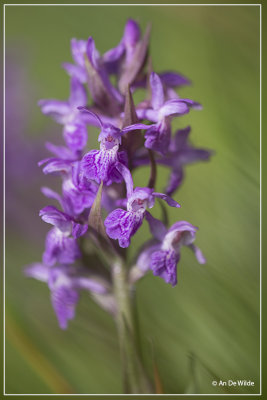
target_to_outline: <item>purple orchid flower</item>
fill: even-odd
[[[68,325],[68,321],[73,319],[75,315],[75,309],[79,299],[81,290],[85,290],[93,293],[104,294],[107,292],[107,287],[101,282],[91,277],[84,268],[80,268],[67,265],[61,265],[51,268],[45,264],[35,263],[28,266],[25,270],[25,275],[47,283],[51,293],[51,301],[58,320],[59,325],[61,329],[66,329]]]
[[[169,167],[171,171],[168,184],[164,191],[169,195],[172,195],[182,184],[184,177],[184,168],[187,164],[191,164],[200,161],[209,161],[211,156],[213,155],[213,152],[209,150],[195,147],[189,142],[189,137],[191,130],[189,126],[183,129],[177,130],[175,136],[171,139],[168,153],[162,157],[157,156],[157,163]],[[148,165],[150,162],[146,149],[141,149],[136,155],[132,164],[135,167],[143,165]]]
[[[140,28],[136,21],[132,19],[128,19],[124,29],[124,33],[122,38],[118,45],[106,52],[103,56],[103,60],[105,67],[109,74],[118,74],[121,70],[125,64],[129,64],[133,58],[136,48],[136,46],[140,39],[141,33]]]
[[[122,102],[122,98],[118,91],[112,86],[108,78],[107,71],[108,73],[111,67],[112,70],[112,65],[117,57],[118,56],[114,54],[118,52],[114,49],[113,55],[112,53],[107,52],[102,58],[95,46],[95,43],[92,37],[89,37],[87,41],[83,40],[71,39],[71,50],[73,59],[76,64],[63,63],[63,67],[71,77],[75,77],[77,79],[82,83],[87,83],[89,78],[88,73],[86,66],[86,57],[89,59],[91,66],[101,79],[104,86],[109,94],[120,103]],[[93,84],[89,82],[89,87]],[[78,104],[82,106],[86,104]]]
[[[38,103],[42,110],[43,114],[51,116],[57,123],[64,125],[63,134],[67,146],[74,152],[81,150],[86,146],[87,140],[87,131],[86,124],[92,124],[94,121],[89,115],[81,114],[77,108],[79,106],[85,106],[87,103],[87,95],[84,87],[74,76],[71,80],[70,95],[68,101],[48,100],[40,100]]]
[[[168,203],[168,205],[179,208],[180,206],[177,202],[165,194],[154,192],[154,190],[149,188],[143,188],[137,187],[134,189],[131,175],[129,170],[121,164],[117,166],[126,182],[127,192],[127,201],[126,205],[127,211],[120,208],[116,209],[109,214],[104,223],[106,228],[106,232],[109,237],[113,239],[118,239],[120,247],[124,248],[129,246],[131,237],[135,234],[140,227],[147,212],[146,209],[154,207],[155,198],[160,198]]]
[[[196,233],[198,228],[186,221],[181,221],[174,223],[168,230],[162,222],[152,217],[148,212],[146,216],[151,232],[155,239],[146,246],[139,256],[137,261],[140,271],[138,278],[142,277],[150,268],[155,275],[160,277],[173,286],[177,285],[177,265],[180,259],[181,246],[188,246],[194,253],[198,262],[201,264],[205,264],[206,260],[201,251],[194,243]]]
[[[80,168],[80,161],[68,159],[71,155],[69,150],[63,146],[54,146],[49,143],[47,147],[58,157],[47,158],[39,162],[39,165],[45,165],[42,170],[46,174],[59,175],[62,179],[62,196],[50,189],[45,187],[42,190],[43,194],[47,197],[58,201],[65,213],[69,215],[73,222],[73,233],[74,238],[78,238],[86,233],[88,229],[88,218],[89,212],[95,198],[97,191],[97,187],[96,183],[85,178]]]
[[[200,104],[188,99],[180,98],[175,89],[190,83],[188,79],[177,73],[169,71],[157,74],[152,71],[152,64],[148,54],[151,27],[149,23],[143,35],[136,21],[128,18],[122,37],[118,45],[103,54],[99,54],[92,36],[85,40],[71,39],[72,63],[64,63],[63,67],[71,77],[70,94],[68,101],[40,100],[39,104],[43,113],[50,116],[63,127],[64,145],[45,144],[52,156],[40,161],[44,174],[60,176],[62,190],[58,192],[46,187],[41,189],[44,196],[59,204],[46,206],[40,212],[41,219],[52,226],[46,237],[43,262],[30,265],[26,271],[26,275],[47,283],[51,293],[52,302],[60,327],[66,330],[69,320],[73,319],[81,289],[89,291],[93,300],[117,319],[122,317],[120,291],[114,290],[120,279],[121,289],[129,288],[149,270],[173,286],[177,285],[177,265],[180,259],[182,246],[187,246],[193,251],[199,263],[204,263],[205,259],[200,250],[194,243],[197,228],[186,221],[177,222],[169,228],[150,214],[157,198],[164,200],[170,207],[181,207],[170,195],[181,185],[184,165],[200,160],[208,160],[211,152],[193,147],[188,141],[190,128],[177,131],[173,140],[171,136],[171,123],[173,118],[188,113],[191,108],[201,109]],[[125,253],[121,248],[126,248],[130,245],[131,239],[141,226],[145,218],[148,223],[153,237],[146,242],[135,258],[138,262],[130,267],[125,276],[126,280],[117,272],[127,268]],[[147,187],[134,187],[132,175],[134,168],[150,163],[150,175]],[[156,192],[157,176],[157,163],[166,166],[171,172],[165,193]],[[85,149],[87,145],[87,125],[99,128],[99,149]],[[145,98],[136,108],[132,94],[138,87],[146,90]],[[101,235],[86,235],[89,226]],[[108,214],[103,224],[101,218],[102,208]],[[127,390],[135,392],[129,379]],[[137,369],[143,370],[141,363],[137,360]],[[113,240],[118,240],[118,244],[108,240],[107,236]],[[138,390],[143,393],[143,383]],[[88,246],[88,240],[95,243]],[[109,271],[104,267],[107,262]],[[74,265],[78,259],[80,264]]]
[[[171,123],[170,125],[171,118],[188,113],[191,107],[198,108],[202,107],[197,103],[188,99],[173,99],[165,101],[164,88],[160,78],[156,73],[152,72],[150,76],[150,84],[152,93],[151,102],[151,108],[137,108],[137,116],[141,119],[147,119],[152,122],[154,122],[147,131],[145,135],[146,140],[145,143],[145,147],[156,151],[162,154],[166,154],[169,147],[171,136]]]
[[[43,261],[45,265],[52,266],[57,263],[64,264],[72,264],[75,260],[81,256],[80,249],[74,237],[70,237],[73,227],[73,221],[71,217],[67,214],[58,210],[55,206],[47,206],[41,210],[39,214],[44,222],[51,224],[55,227],[48,232],[46,239],[45,248],[43,255]]]
[[[99,109],[112,115],[116,114],[120,109],[123,101],[123,97],[115,87],[111,83],[102,58],[96,48],[95,43],[92,37],[89,37],[87,41],[73,39],[71,42],[71,49],[75,65],[64,62],[63,67],[71,77],[76,79],[81,83],[88,83],[88,84],[92,98],[95,104]],[[79,106],[85,106],[85,104],[80,103]]]
[[[188,164],[194,163],[198,161],[208,161],[213,153],[208,150],[192,146],[188,141],[189,136],[191,129],[189,126],[184,129],[178,130],[175,135],[175,136],[171,141],[168,155],[159,160],[158,162],[171,168],[171,172],[168,184],[165,190],[168,195],[173,194],[181,184],[183,180],[184,176],[184,166]]]
[[[111,124],[103,123],[97,115],[82,107],[81,111],[93,114],[98,121],[101,131],[98,140],[100,143],[100,150],[92,150],[83,157],[81,164],[81,169],[87,179],[96,181],[99,184],[102,180],[104,184],[109,185],[114,182],[120,183],[123,179],[117,167],[118,164],[127,165],[127,156],[125,151],[118,151],[121,144],[122,135],[130,131],[136,130],[147,129],[147,125],[139,123],[128,126],[122,129],[120,129]]]

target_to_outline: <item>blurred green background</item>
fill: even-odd
[[[183,218],[200,227],[196,241],[207,258],[207,266],[198,265],[191,252],[184,248],[178,270],[179,285],[173,289],[150,273],[138,284],[137,294],[142,342],[148,369],[152,370],[152,352],[155,357],[165,393],[259,393],[260,347],[259,303],[260,299],[259,242],[259,165],[260,143],[259,118],[259,7],[116,6],[112,7],[6,7],[6,67],[8,82],[6,89],[8,98],[6,135],[10,150],[7,154],[7,210],[6,231],[6,393],[122,393],[119,353],[115,327],[111,318],[95,305],[85,292],[77,308],[77,315],[67,331],[60,331],[50,301],[46,285],[23,277],[23,265],[40,260],[47,226],[39,221],[38,212],[47,202],[39,193],[39,187],[43,184],[49,185],[53,178],[44,178],[30,155],[44,157],[48,154],[41,148],[42,142],[52,137],[60,141],[62,128],[42,115],[36,104],[39,98],[67,99],[69,92],[69,78],[61,67],[62,62],[71,60],[69,39],[93,36],[100,53],[116,45],[120,39],[126,19],[130,17],[137,19],[144,30],[147,22],[152,22],[151,54],[155,70],[177,70],[192,80],[193,86],[181,89],[179,94],[201,102],[205,108],[200,112],[194,111],[174,122],[174,127],[192,126],[192,140],[194,144],[215,150],[216,154],[210,162],[187,167],[185,182],[175,196],[183,208],[169,210],[171,223]],[[255,382],[255,387],[214,388],[211,383],[214,379],[249,379]],[[147,239],[148,231],[145,223],[133,240],[132,253]],[[137,186],[143,184],[147,168],[137,172],[134,178]],[[159,172],[158,190],[163,188],[168,172],[163,168]],[[31,173],[20,171],[23,165],[27,165]],[[97,140],[89,138],[90,146],[95,146]],[[154,216],[161,211],[155,208]]]

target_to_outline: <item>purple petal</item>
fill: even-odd
[[[160,111],[161,118],[173,115],[181,115],[185,114],[189,112],[189,108],[187,103],[179,99],[180,100],[170,100],[166,102],[165,103],[161,108]]]
[[[164,103],[164,92],[161,80],[159,76],[156,73],[152,72],[150,76],[150,84],[152,93],[152,97],[151,102],[153,109],[156,110],[160,109]]]
[[[68,115],[71,111],[70,107],[68,102],[60,101],[52,99],[50,100],[41,100],[37,103],[41,108],[42,113],[50,116],[59,123],[64,124],[65,122],[66,115]]]
[[[47,198],[54,199],[58,201],[61,206],[62,203],[62,199],[60,195],[58,193],[47,187],[43,187],[42,186],[41,191]]]
[[[74,318],[75,314],[75,307],[78,302],[79,298],[79,293],[75,290],[71,288],[60,286],[51,292],[51,299],[53,307],[55,312],[61,329],[66,329],[68,325],[68,321]]]
[[[71,80],[71,84],[69,102],[70,106],[74,109],[75,109],[79,106],[85,106],[87,103],[87,96],[86,91],[82,83],[80,83],[78,79],[72,76]]]
[[[179,99],[184,102],[189,106],[197,110],[202,110],[203,108],[201,104],[190,99]]]
[[[88,226],[89,225],[85,224],[74,223],[73,225],[72,234],[75,239],[77,239],[85,234],[88,230]]]
[[[52,266],[56,263],[63,264],[72,264],[77,258],[82,257],[77,243],[75,239],[64,236],[58,229],[55,228],[48,232],[46,237],[45,248],[43,255],[43,261],[45,265]]]
[[[157,240],[162,241],[167,232],[167,229],[163,223],[159,220],[155,218],[147,211],[146,211],[145,215],[146,219],[149,224],[151,234],[157,239]]]
[[[133,181],[132,176],[129,170],[126,166],[121,163],[117,163],[116,166],[117,169],[123,177],[124,180],[126,184],[127,196],[128,197],[130,197],[132,195],[133,191]]]
[[[73,285],[78,288],[81,289],[87,290],[91,292],[102,294],[107,293],[107,289],[104,284],[101,283],[93,279],[86,277],[78,277],[73,280]]]
[[[169,71],[167,71],[160,74],[159,75],[164,85],[171,88],[185,85],[189,85],[192,83],[187,78],[178,73]]]
[[[123,134],[124,133],[135,130],[149,129],[151,127],[148,125],[140,123],[135,123],[137,124],[133,124],[122,129]]]
[[[83,66],[84,64],[84,55],[86,51],[87,43],[87,41],[83,40],[78,40],[74,38],[74,39],[71,40],[71,48],[72,56],[74,60],[78,65]]]
[[[173,141],[170,148],[171,151],[179,150],[182,148],[184,148],[187,143],[189,135],[191,131],[191,127],[189,126],[185,127],[187,128],[177,130],[174,137]]]
[[[41,263],[34,263],[30,265],[25,268],[24,273],[27,277],[30,277],[39,280],[39,281],[48,282],[49,276],[49,267],[46,266]]]
[[[57,227],[62,232],[66,233],[70,233],[72,228],[72,224],[71,219],[68,215],[58,210],[56,207],[52,206],[47,206],[40,210],[39,215],[42,219],[45,222],[53,225]]]
[[[153,196],[161,199],[167,202],[167,204],[171,206],[172,207],[180,208],[181,206],[181,205],[169,196],[165,194],[161,193],[153,192]]]
[[[172,225],[169,229],[168,233],[172,232],[177,234],[178,232],[178,236],[177,238],[180,246],[189,246],[194,242],[196,234],[198,228],[195,226],[186,221],[179,221]]]
[[[128,19],[128,20],[125,26],[123,39],[126,45],[127,46],[134,47],[140,39],[141,34],[139,26],[136,21],[132,19]]]
[[[87,46],[86,51],[88,57],[92,65],[95,69],[98,69],[98,64],[99,54],[97,50],[96,51],[95,43],[92,37],[89,37],[87,42]]]
[[[84,210],[89,209],[92,205],[95,198],[97,188],[96,186],[87,181],[86,185],[80,184],[80,187],[76,186],[75,185],[72,178],[70,177],[66,179],[65,178],[62,186],[62,190],[63,196],[65,203],[65,208],[67,205],[67,210],[70,215],[77,216],[84,212]]]
[[[71,151],[67,147],[63,146],[58,146],[53,144],[49,142],[47,142],[46,141],[45,146],[48,150],[59,158],[63,160],[74,160],[76,159]]]
[[[200,264],[204,264],[206,263],[206,259],[201,251],[198,247],[193,244],[192,243],[189,247],[191,248],[194,253],[197,260]]]
[[[96,126],[103,128],[103,124],[102,121],[98,115],[90,110],[86,107],[77,107],[80,111],[82,113],[91,115],[94,120],[95,120],[96,124]]]
[[[141,252],[137,259],[136,263],[141,271],[144,273],[148,271],[150,269],[151,257],[152,253],[153,253],[156,251],[160,250],[160,244],[156,244],[152,241],[149,241],[151,242],[147,244]]]
[[[83,157],[81,164],[81,170],[85,175],[87,179],[94,180],[99,184],[102,180],[107,186],[114,182],[120,183],[123,179],[121,174],[116,167],[117,163],[120,157],[120,162],[126,158],[121,156],[122,152],[116,155],[113,151],[97,150],[92,150]]]
[[[137,107],[136,112],[138,119],[143,120],[141,119],[146,119],[149,121],[154,122],[158,122],[158,116],[159,112],[156,110],[144,108],[138,108]]]
[[[145,147],[155,151],[163,155],[167,153],[168,151],[171,138],[171,131],[169,122],[164,118],[162,121],[157,124],[153,125],[151,125],[145,134]]]
[[[166,283],[170,283],[174,287],[177,283],[177,264],[179,260],[180,256],[173,251],[160,250],[155,252],[151,255],[151,262],[150,266],[154,274],[155,275],[159,276],[164,279]]]
[[[141,225],[143,220],[143,216],[139,216],[121,209],[116,209],[109,214],[104,223],[106,228],[106,232],[109,237],[113,239],[118,239],[120,247],[125,248],[129,246],[131,237],[134,235]]]
[[[120,67],[120,63],[125,51],[125,46],[123,41],[121,41],[117,46],[112,49],[111,49],[104,54],[102,58],[105,67],[108,74],[118,74]]]
[[[41,165],[41,163],[48,162],[46,166],[43,169],[43,173],[46,174],[51,174],[60,175],[69,173],[71,169],[71,163],[67,161],[59,159],[54,158],[50,158],[50,159],[43,160],[37,165]]]
[[[63,63],[62,66],[68,74],[68,75],[77,79],[82,83],[86,83],[87,81],[87,74],[85,68],[73,64],[67,63]]]
[[[199,161],[207,161],[211,158],[212,152],[208,150],[190,147],[189,147],[185,149],[179,154],[179,160],[181,164],[190,164]]]
[[[184,176],[182,167],[179,168],[174,170],[173,170],[170,175],[169,179],[168,184],[165,190],[167,195],[172,195],[177,189],[181,184]]]
[[[74,124],[69,124],[65,125],[63,133],[64,138],[66,142],[66,143],[71,150],[75,152],[81,150],[83,150],[87,143],[87,135],[88,137],[86,126],[82,124],[78,123],[72,123]]]
[[[155,200],[152,194],[154,190],[146,187],[136,187],[134,190],[133,194],[128,198],[128,202],[127,207],[128,209],[138,213],[138,215],[142,209],[143,213],[147,208],[151,208],[154,206]]]

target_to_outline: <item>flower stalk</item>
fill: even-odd
[[[133,296],[134,294],[129,285],[127,274],[127,269],[122,259],[118,258],[112,266],[112,274],[114,293],[117,304],[117,308],[116,321],[118,333],[122,365],[122,369],[124,393],[140,394],[143,393],[152,393],[152,387],[146,374],[141,357],[141,350],[139,346],[138,334],[133,311]]]

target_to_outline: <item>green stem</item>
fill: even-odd
[[[144,369],[141,358],[141,354],[138,342],[137,330],[133,313],[131,297],[133,293],[130,289],[127,279],[127,269],[122,260],[117,258],[112,267],[112,272],[114,288],[114,292],[118,306],[116,318],[120,347],[123,375],[123,381],[125,393],[139,394],[144,393],[151,393],[152,389]]]

